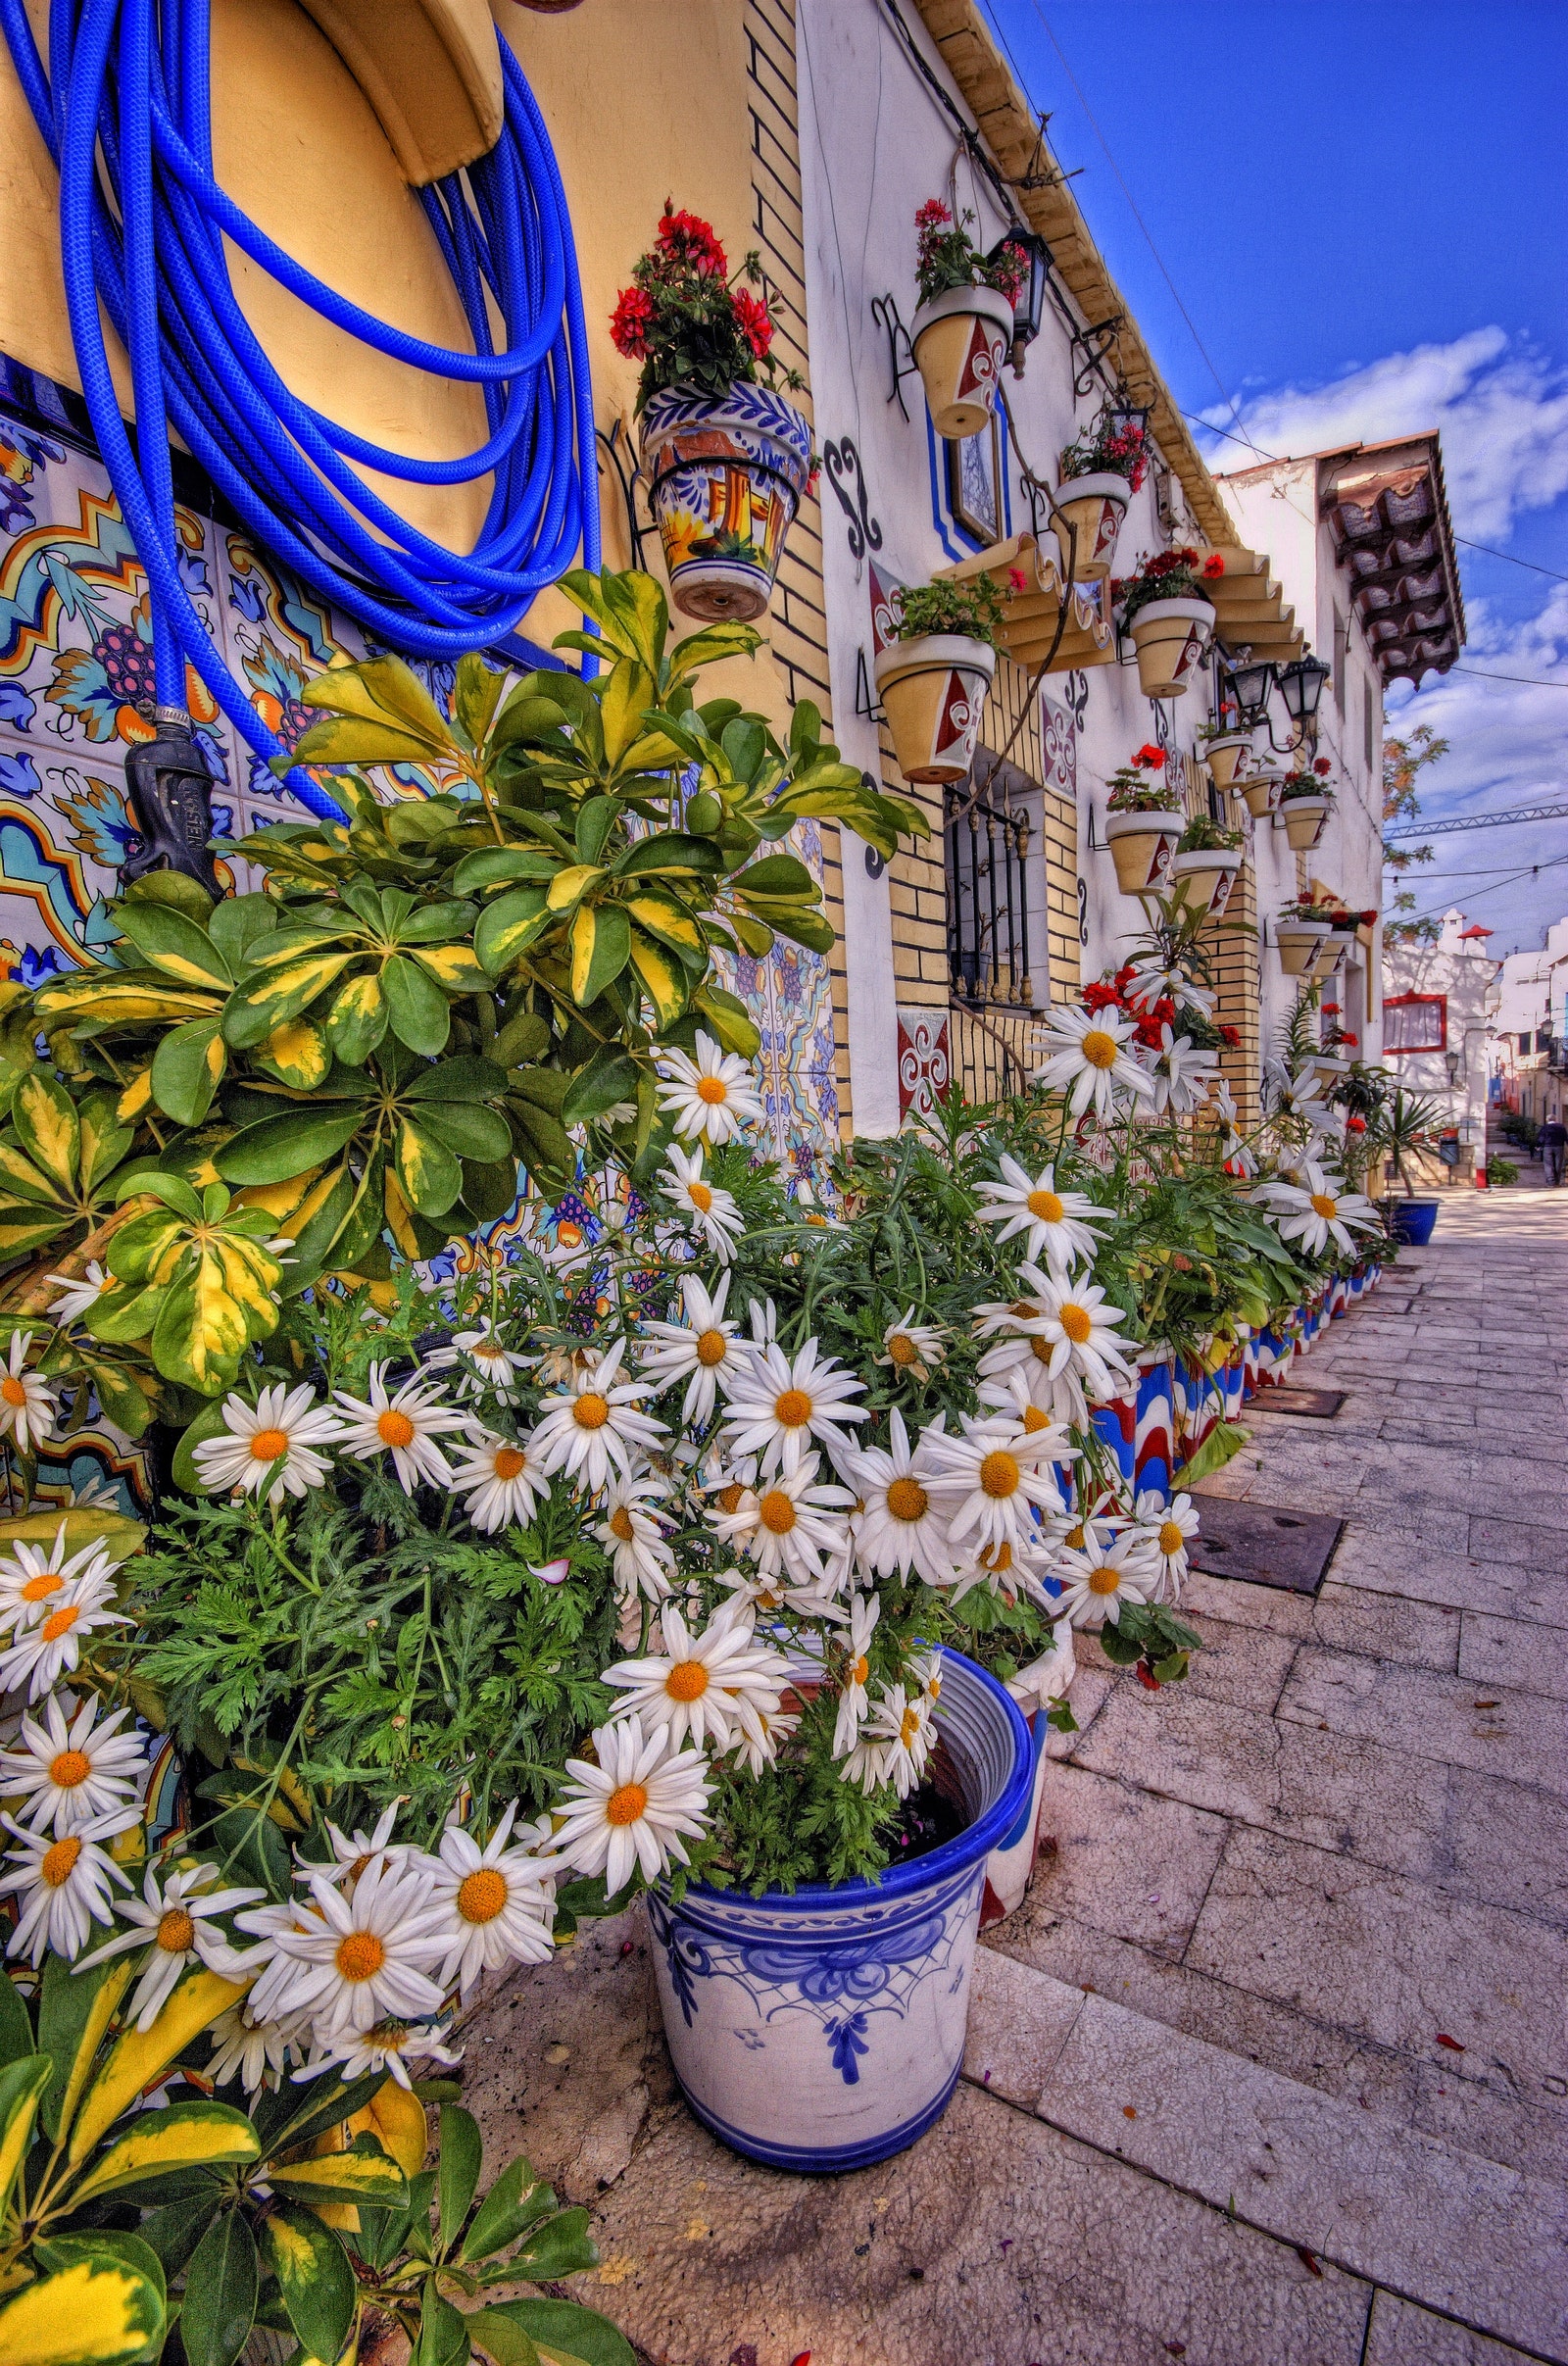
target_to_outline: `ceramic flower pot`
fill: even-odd
[[[806,489],[810,469],[811,430],[799,411],[764,386],[738,382],[718,401],[688,387],[667,388],[652,397],[641,419],[641,453],[664,554],[674,607],[699,620],[752,620],[765,614],[790,525]]]
[[[1264,767],[1243,774],[1235,783],[1236,791],[1244,800],[1253,819],[1263,819],[1273,810],[1284,775],[1276,769]]]
[[[1317,845],[1322,835],[1331,807],[1331,801],[1326,797],[1307,795],[1285,799],[1277,810],[1277,820],[1283,824],[1290,848],[1298,852],[1309,851]]]
[[[1170,1356],[1164,1353],[1146,1362],[1141,1356],[1137,1398],[1133,1478],[1136,1492],[1154,1491],[1168,1500],[1171,1490],[1175,1449],[1174,1373]]]
[[[1214,628],[1215,610],[1208,600],[1186,597],[1152,601],[1137,610],[1128,628],[1136,650],[1141,688],[1148,698],[1163,698],[1184,695],[1191,676],[1207,652]]]
[[[1055,489],[1056,514],[1053,519],[1065,567],[1069,552],[1068,526],[1077,530],[1073,556],[1074,579],[1083,582],[1102,580],[1111,573],[1120,526],[1131,497],[1127,480],[1115,472],[1102,471],[1067,480]]]
[[[1190,910],[1203,912],[1214,918],[1224,913],[1243,863],[1240,850],[1204,849],[1175,854],[1171,865],[1172,893],[1175,900]]]
[[[1235,1355],[1215,1376],[1220,1388],[1221,1402],[1221,1418],[1228,1422],[1236,1421],[1241,1411],[1246,1392],[1248,1361],[1245,1346],[1241,1346]]]
[[[1204,743],[1200,751],[1216,786],[1222,791],[1244,785],[1236,779],[1243,757],[1250,754],[1252,747],[1251,732],[1235,732],[1216,737]]]
[[[951,440],[965,440],[984,427],[993,411],[1003,362],[1013,333],[1013,307],[999,291],[981,286],[952,289],[918,308],[910,325],[910,343],[923,382],[932,423],[938,435]]]
[[[1126,895],[1166,890],[1168,886],[1175,848],[1186,825],[1186,816],[1176,809],[1160,809],[1147,812],[1113,812],[1106,815],[1105,836],[1113,857],[1119,890]]]
[[[1130,1396],[1120,1396],[1096,1405],[1091,1410],[1091,1426],[1100,1442],[1115,1459],[1119,1475],[1124,1485],[1132,1481],[1135,1469],[1137,1419],[1136,1400]]]
[[[1280,920],[1276,925],[1277,952],[1282,969],[1288,975],[1306,976],[1314,969],[1320,949],[1329,932],[1327,923]]]
[[[1440,1209],[1438,1200],[1399,1200],[1393,1205],[1392,1229],[1396,1240],[1412,1247],[1425,1247],[1430,1243]]]
[[[963,1833],[923,1856],[890,1866],[879,1879],[758,1896],[691,1885],[677,1906],[661,1888],[648,1894],[656,1971],[665,2031],[677,2081],[696,2115],[733,2149],[775,2168],[814,2173],[855,2170],[903,2150],[942,2114],[957,2080],[965,2040],[970,1973],[989,1855],[1026,1813],[1037,1764],[1022,1711],[998,1681],[956,1652],[947,1651],[937,1721],[949,1779],[969,1821]]]
[[[874,667],[877,697],[886,714],[897,762],[906,781],[944,785],[964,778],[970,769],[983,707],[997,663],[996,650],[984,641],[961,635],[928,635],[893,642],[877,653]]]
[[[1065,1696],[1076,1671],[1071,1626],[1062,1618],[1053,1630],[1053,1649],[1009,1681],[1007,1688],[1023,1714],[1029,1732],[1033,1773],[1029,1796],[1015,1825],[995,1845],[987,1860],[980,1922],[983,1931],[1004,1919],[1020,1905],[1034,1873],[1038,1855],[1039,1826],[1050,1739],[1049,1711],[1052,1704]]]

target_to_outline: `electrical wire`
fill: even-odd
[[[286,754],[216,649],[182,580],[167,426],[172,424],[251,534],[333,608],[354,617],[375,643],[434,661],[501,642],[580,551],[587,567],[599,565],[597,483],[586,328],[566,202],[543,119],[509,45],[499,37],[506,127],[491,153],[417,193],[461,299],[473,351],[450,350],[393,327],[331,289],[269,239],[213,177],[209,0],[51,0],[47,74],[22,0],[0,0],[0,25],[39,130],[60,170],[62,257],[73,338],[92,427],[149,583],[159,710],[183,713],[187,661],[244,740],[266,761]],[[224,242],[229,239],[283,287],[359,341],[421,371],[481,388],[488,433],[480,447],[452,461],[419,461],[363,438],[290,392],[235,297]],[[364,478],[362,468],[414,484],[493,483],[474,549],[459,555],[409,524]],[[134,448],[122,417],[105,345],[104,315],[129,354],[137,422]],[[337,802],[297,765],[286,784],[319,817],[342,818]]]

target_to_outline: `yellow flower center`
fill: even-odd
[[[340,1941],[335,1953],[336,1966],[343,1980],[357,1984],[371,1979],[384,1965],[386,1954],[384,1943],[375,1933],[368,1931],[352,1931]]]
[[[920,1731],[920,1719],[916,1707],[912,1704],[905,1710],[901,1720],[900,1735],[902,1743],[906,1749],[911,1748]]]
[[[625,1826],[640,1820],[648,1806],[648,1793],[643,1785],[633,1782],[621,1786],[609,1797],[605,1810],[607,1821],[615,1826]]]
[[[67,1605],[49,1616],[42,1624],[40,1631],[43,1641],[53,1643],[68,1634],[76,1622],[80,1614],[79,1605]]]
[[[1004,1573],[1011,1569],[1013,1557],[1010,1544],[1004,1541],[994,1547],[981,1549],[976,1556],[983,1565],[994,1573]]]
[[[44,1600],[62,1587],[65,1581],[58,1571],[50,1569],[42,1572],[27,1581],[21,1590],[21,1598],[30,1603]]]
[[[623,1506],[617,1506],[610,1516],[609,1525],[613,1535],[623,1542],[629,1543],[635,1541],[635,1531],[630,1512]]]
[[[979,1478],[981,1488],[987,1496],[999,1500],[1007,1498],[1017,1490],[1020,1476],[1019,1465],[1012,1455],[1002,1450],[996,1450],[986,1455],[980,1467]]]
[[[1063,1541],[1067,1548],[1074,1551],[1082,1551],[1086,1541],[1085,1526],[1081,1523],[1068,1532]]]
[[[1116,1568],[1107,1564],[1102,1564],[1091,1573],[1088,1583],[1090,1593],[1099,1596],[1114,1595],[1119,1589],[1120,1573]]]
[[[869,1671],[868,1657],[862,1653],[856,1661],[851,1672],[851,1686],[863,1687],[867,1679]]]
[[[898,1520],[910,1523],[917,1522],[925,1516],[929,1501],[927,1491],[910,1476],[895,1477],[888,1487],[886,1497],[888,1511]]]
[[[1049,1415],[1035,1405],[1029,1405],[1023,1409],[1022,1424],[1026,1434],[1034,1434],[1050,1426]]]
[[[809,1395],[797,1388],[790,1388],[780,1393],[775,1402],[775,1417],[782,1426],[793,1428],[805,1427],[810,1420],[813,1407]]]
[[[26,1391],[21,1379],[12,1374],[0,1383],[0,1398],[4,1399],[5,1403],[15,1407],[24,1405],[26,1402]]]
[[[715,1076],[706,1075],[699,1078],[696,1088],[698,1098],[707,1105],[712,1107],[721,1106],[728,1098],[728,1088],[721,1079]]]
[[[713,1197],[712,1190],[703,1181],[692,1181],[687,1187],[689,1199],[692,1205],[699,1212],[708,1213],[711,1208]]]
[[[1158,1546],[1161,1553],[1168,1556],[1176,1554],[1183,1550],[1186,1540],[1181,1526],[1175,1520],[1162,1523],[1158,1532]]]
[[[1320,1193],[1312,1193],[1310,1197],[1310,1204],[1316,1214],[1327,1220],[1331,1220],[1337,1215],[1337,1200],[1333,1197]]]
[[[710,1672],[700,1659],[693,1658],[676,1664],[671,1669],[665,1680],[664,1688],[668,1697],[679,1702],[690,1702],[702,1697],[710,1685]]]
[[[59,1840],[44,1853],[39,1866],[40,1877],[47,1886],[58,1889],[68,1881],[77,1862],[83,1844],[78,1836],[72,1835]]]
[[[933,1703],[940,1698],[941,1690],[941,1678],[937,1675],[932,1675],[928,1680],[925,1688],[926,1696]]]
[[[1087,1063],[1095,1069],[1102,1071],[1110,1069],[1114,1065],[1117,1056],[1117,1045],[1114,1037],[1102,1029],[1089,1029],[1084,1035],[1081,1042],[1082,1055]]]
[[[893,1365],[900,1368],[907,1367],[918,1360],[918,1351],[913,1341],[905,1332],[896,1332],[889,1337],[887,1343],[888,1355]]]
[[[91,1773],[91,1762],[87,1754],[73,1748],[61,1752],[52,1760],[49,1771],[51,1780],[58,1789],[74,1789],[88,1779]]]
[[[496,1451],[493,1460],[494,1476],[503,1481],[510,1481],[517,1477],[526,1466],[526,1454],[514,1446],[504,1446]]]
[[[732,1483],[719,1492],[717,1500],[720,1510],[725,1514],[732,1516],[738,1509],[745,1491],[739,1483]]]
[[[611,1408],[608,1401],[603,1394],[593,1391],[586,1391],[574,1400],[573,1417],[576,1424],[586,1430],[597,1431],[608,1422]]]
[[[288,1434],[278,1428],[267,1428],[253,1434],[249,1448],[250,1454],[260,1462],[271,1463],[287,1454],[289,1447]]]
[[[1065,1214],[1062,1200],[1054,1192],[1044,1189],[1037,1189],[1029,1194],[1026,1203],[1028,1212],[1038,1220],[1049,1223],[1059,1223]]]
[[[1034,1358],[1044,1365],[1049,1365],[1052,1356],[1052,1346],[1050,1342],[1037,1335],[1031,1338],[1031,1352]]]
[[[1089,1340],[1093,1331],[1093,1320],[1088,1310],[1070,1302],[1060,1308],[1058,1318],[1062,1330],[1073,1344],[1081,1346]]]
[[[457,1890],[455,1901],[460,1917],[470,1924],[483,1925],[493,1920],[505,1909],[509,1895],[508,1883],[500,1872],[490,1867],[481,1867],[465,1878]]]
[[[723,1361],[727,1351],[727,1342],[724,1334],[716,1328],[710,1328],[700,1335],[697,1342],[696,1353],[699,1365],[711,1370]]]
[[[790,1533],[797,1523],[798,1516],[795,1504],[789,1496],[781,1490],[771,1490],[760,1499],[759,1510],[762,1525],[771,1533],[780,1536]]]
[[[377,1434],[383,1444],[394,1449],[406,1449],[416,1438],[416,1424],[404,1410],[388,1407],[378,1415],[376,1423]]]
[[[172,1954],[187,1953],[194,1945],[195,1927],[193,1916],[178,1907],[166,1910],[157,1926],[156,1945],[162,1950]]]

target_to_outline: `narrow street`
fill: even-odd
[[[1568,2086],[1562,2020],[1568,1929],[1568,1482],[1561,1446],[1568,1378],[1568,1194],[1446,1198],[1434,1246],[1403,1260],[1297,1370],[1304,1383],[1348,1392],[1332,1424],[1248,1409],[1254,1443],[1203,1492],[1347,1519],[1318,1600],[1200,1575],[1186,1594],[1206,1645],[1186,1686],[1152,1697],[1087,1646],[1042,1828],[1055,1841],[1019,1914],[991,1934],[976,1975],[966,2084],[934,2133],[887,2166],[832,2181],[777,2176],[724,2152],[671,2097],[639,1912],[585,1936],[554,1966],[503,1990],[473,2033],[471,2087],[498,2145],[522,2110],[534,2161],[595,2209],[604,2267],[582,2283],[654,2356],[696,2366],[937,2362],[1094,2366],[1502,2366],[1516,2357],[1568,2359],[1561,2194]],[[487,2037],[507,2068],[485,2078]]]

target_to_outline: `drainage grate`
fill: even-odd
[[[1192,1566],[1205,1573],[1315,1596],[1346,1523],[1332,1516],[1277,1509],[1255,1503],[1198,1493],[1202,1529],[1192,1554]]]
[[[1345,1403],[1348,1392],[1298,1386],[1278,1386],[1259,1399],[1258,1409],[1308,1418],[1328,1420],[1335,1417]]]

